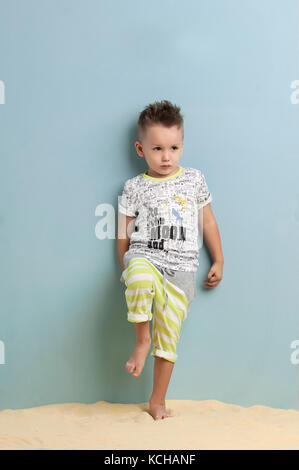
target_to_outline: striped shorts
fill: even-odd
[[[127,318],[129,322],[139,322],[152,321],[152,331],[153,347],[151,355],[161,357],[171,362],[176,362],[178,356],[176,350],[177,344],[180,336],[181,326],[183,322],[187,317],[194,296],[196,292],[195,286],[191,292],[193,294],[187,293],[176,284],[168,279],[163,269],[156,266],[145,257],[135,256],[128,261],[126,269],[123,271],[120,280],[126,284],[125,296],[128,309]],[[195,285],[196,273],[190,273],[176,272],[184,277],[184,282],[190,278]]]

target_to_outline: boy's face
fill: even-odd
[[[141,141],[135,141],[135,147],[139,156],[145,158],[149,168],[147,175],[154,177],[161,178],[173,175],[179,170],[178,163],[183,151],[184,142],[182,139],[182,135],[181,131],[177,126],[167,127],[160,124],[147,127],[146,134]]]

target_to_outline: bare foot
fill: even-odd
[[[137,341],[133,352],[129,360],[127,361],[126,366],[126,370],[130,373],[135,372],[132,374],[135,378],[139,376],[144,366],[145,360],[149,350],[151,344],[151,340],[149,339],[150,340],[141,341]]]
[[[165,405],[165,401],[161,402],[156,402],[149,400],[149,409],[150,413],[155,420],[162,419],[169,417],[171,417],[171,416],[166,410]]]

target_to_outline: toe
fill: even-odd
[[[133,365],[130,363],[126,363],[126,367],[127,371],[131,373],[134,369],[134,365]]]

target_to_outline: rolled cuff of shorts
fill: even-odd
[[[148,314],[142,313],[135,313],[129,312],[128,311],[127,316],[128,321],[133,322],[139,322],[150,321],[152,318],[152,314],[150,311]]]
[[[172,352],[156,349],[157,350],[153,350],[151,354],[152,357],[156,357],[155,356],[163,358],[171,362],[175,363],[177,359],[178,355]]]

